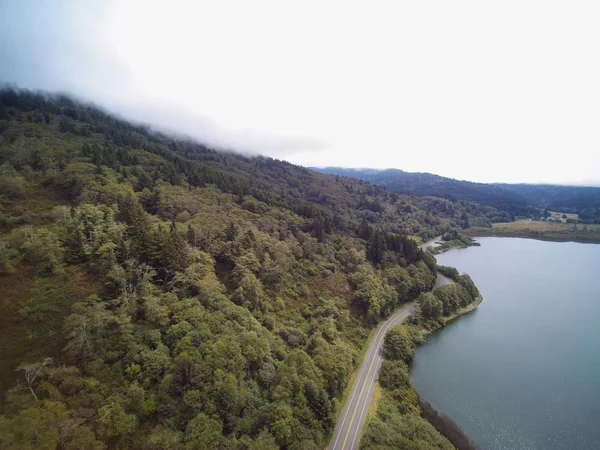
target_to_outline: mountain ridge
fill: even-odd
[[[494,207],[510,214],[512,221],[516,217],[534,218],[540,217],[543,210],[552,209],[564,212],[578,214],[584,223],[600,223],[600,187],[548,184],[522,183],[483,183],[460,180],[424,172],[407,172],[400,169],[349,169],[337,167],[312,168],[325,173],[358,178],[387,188],[394,191],[419,195],[432,195],[453,200],[466,200]]]

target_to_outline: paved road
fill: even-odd
[[[442,238],[442,236],[439,236],[422,244],[418,247],[422,250],[425,251],[429,248],[434,248],[441,244]]]
[[[402,322],[412,311],[414,305],[406,305],[398,310],[387,320],[379,326],[368,348],[352,389],[339,417],[328,450],[353,450],[358,448],[362,430],[374,389],[383,357],[383,344],[386,333],[394,326]],[[448,279],[439,273],[434,287],[450,283]]]
[[[434,287],[434,289],[446,284],[451,284],[451,282],[448,278],[443,275],[439,273],[438,272]]]

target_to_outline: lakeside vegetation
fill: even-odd
[[[600,243],[600,225],[596,224],[566,223],[560,223],[545,221],[541,221],[519,220],[514,222],[493,224],[492,228],[475,227],[464,231],[468,235],[473,237],[480,236],[494,236],[519,237],[559,241],[593,242]]]
[[[470,237],[461,231],[457,230],[452,230],[452,231],[445,233],[442,236],[439,244],[431,248],[430,250],[433,254],[437,254],[442,253],[450,249],[455,248],[466,248],[472,246],[479,246],[480,244],[476,242]]]
[[[370,419],[360,443],[360,449],[406,448],[415,449],[454,449],[453,445],[445,438],[438,433],[434,427],[421,416],[421,410],[418,403],[418,397],[412,385],[408,372],[408,364],[412,358],[418,344],[422,340],[420,330],[416,326],[398,325],[390,330],[386,337],[384,347],[384,359],[380,369],[378,382],[381,387],[381,396],[376,415]]]
[[[444,326],[446,321],[470,306],[481,301],[481,294],[468,274],[460,274],[454,267],[438,266],[437,270],[452,281],[448,284],[443,285],[436,288],[431,292],[422,293],[419,297],[417,302],[417,306],[410,320],[413,324],[418,325],[428,332],[435,330]]]
[[[316,449],[325,446],[359,352],[373,325],[399,305],[432,289],[437,273],[434,257],[419,250],[412,236],[427,240],[481,219],[477,206],[429,197],[415,197],[389,192],[368,183],[317,173],[276,160],[218,152],[191,141],[175,139],[123,121],[66,97],[5,90],[0,92],[0,295],[4,312],[0,324],[3,365],[0,374],[0,448],[278,449]],[[408,435],[428,425],[415,420],[404,425]]]
[[[376,415],[369,420],[361,442],[361,448],[366,449],[398,448],[423,449],[449,449],[455,447],[468,450],[476,448],[469,438],[449,418],[438,413],[426,402],[420,399],[415,391],[409,376],[409,365],[418,346],[425,342],[425,334],[443,326],[445,321],[482,299],[480,294],[469,275],[460,275],[455,268],[439,266],[438,271],[453,280],[453,283],[441,286],[430,292],[421,294],[416,303],[415,311],[406,324],[398,325],[391,329],[386,336],[384,346],[384,358],[379,375],[379,382],[382,389]]]

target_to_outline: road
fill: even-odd
[[[450,284],[452,283],[448,278],[443,275],[439,273],[438,272],[434,287],[434,289],[446,284]]]
[[[422,244],[418,247],[422,250],[425,251],[429,248],[434,248],[441,244],[442,238],[442,236],[439,236]]]
[[[338,419],[334,433],[330,443],[329,450],[353,450],[358,448],[363,427],[375,387],[383,357],[383,344],[386,333],[393,327],[401,323],[412,311],[414,305],[406,305],[397,311],[378,327],[374,336],[368,348],[351,391]],[[450,283],[448,279],[439,273],[434,287]]]

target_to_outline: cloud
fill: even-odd
[[[233,130],[225,128],[208,117],[202,117],[190,110],[184,105],[166,100],[158,101],[153,101],[148,99],[119,103],[117,99],[111,109],[119,111],[126,117],[138,122],[152,124],[156,130],[193,138],[209,144],[219,149],[239,152],[256,155],[260,154],[275,157],[288,156],[298,152],[309,151],[319,152],[325,150],[329,145],[326,141],[307,137],[293,137],[278,136],[268,133],[252,130]]]
[[[71,92],[127,117],[196,138],[214,146],[270,155],[304,165],[336,165],[362,167],[391,167],[480,181],[574,182],[600,179],[596,169],[600,164],[600,136],[596,131],[600,116],[600,61],[592,56],[598,51],[600,5],[589,0],[568,6],[560,2],[531,0],[484,3],[472,0],[420,2],[288,2],[257,0],[253,2],[225,0],[219,2],[172,0],[168,2],[127,0],[96,2],[70,0],[14,2],[0,0],[0,79],[25,87]]]
[[[109,44],[108,28],[111,15],[117,6],[117,2],[86,3],[65,1],[61,2],[38,2],[21,5],[5,2],[0,6],[2,12],[4,31],[0,33],[0,81],[15,83],[19,87],[39,89],[51,92],[58,91],[73,95],[83,101],[91,101],[136,122],[146,123],[158,130],[193,138],[217,148],[255,154],[283,157],[302,151],[321,151],[328,147],[327,141],[307,136],[283,135],[262,130],[238,128],[232,129],[217,123],[214,119],[196,112],[183,103],[167,98],[155,98],[151,95],[136,93],[135,80],[130,69]]]

